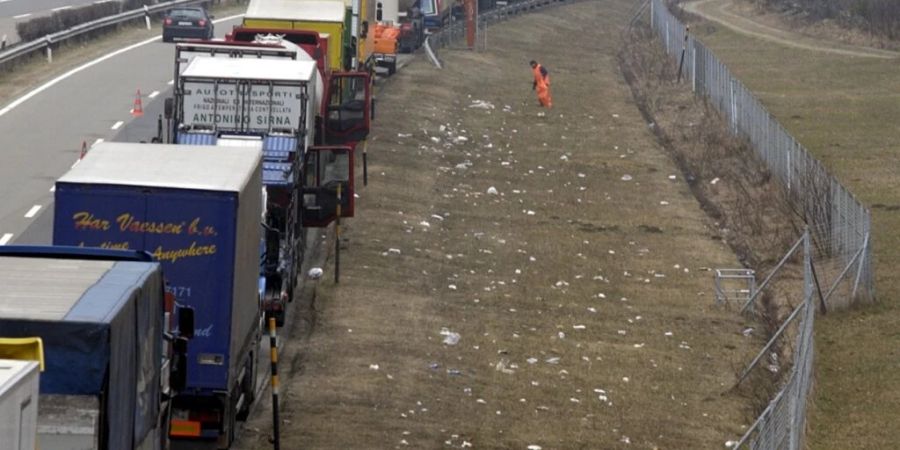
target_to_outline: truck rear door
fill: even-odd
[[[369,72],[333,72],[328,81],[323,112],[325,133],[323,141],[327,145],[345,145],[354,146],[368,136],[372,112],[371,79]]]

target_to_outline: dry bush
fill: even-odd
[[[900,3],[895,0],[744,0],[761,8],[789,15],[795,18],[811,22],[830,20],[845,26],[865,31],[873,35],[895,40],[900,39]]]
[[[38,17],[30,20],[18,23],[15,28],[21,40],[26,42],[42,38],[47,35],[68,29],[81,24],[119,13],[121,4],[115,2],[104,2],[80,7],[57,11],[49,16]]]

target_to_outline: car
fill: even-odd
[[[209,15],[205,9],[200,7],[179,7],[168,11],[163,21],[163,42],[172,42],[175,38],[200,39],[211,39],[214,35],[214,26],[212,22],[213,16]]]

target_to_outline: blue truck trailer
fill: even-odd
[[[172,394],[183,385],[185,337],[176,338],[170,332],[161,266],[147,255],[121,251],[98,251],[90,249],[43,247],[5,247],[0,247],[0,333],[3,338],[40,338],[43,346],[44,369],[40,377],[37,430],[39,446],[42,450],[85,449],[167,449],[169,416]],[[179,326],[193,328],[188,314],[183,314]]]
[[[246,416],[253,400],[261,326],[258,286],[262,186],[261,151],[246,148],[155,144],[101,143],[93,148],[82,161],[56,182],[53,244],[143,250],[161,262],[167,276],[168,289],[183,303],[195,309],[196,329],[188,353],[188,374],[186,388],[174,399],[170,435],[177,439],[217,440],[220,448],[227,448],[233,440],[237,421]]]

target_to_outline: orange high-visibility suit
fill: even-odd
[[[547,108],[552,108],[552,98],[550,92],[550,81],[548,72],[543,68],[541,64],[534,64],[533,69],[534,81],[533,88],[537,93],[538,99],[541,105]]]

